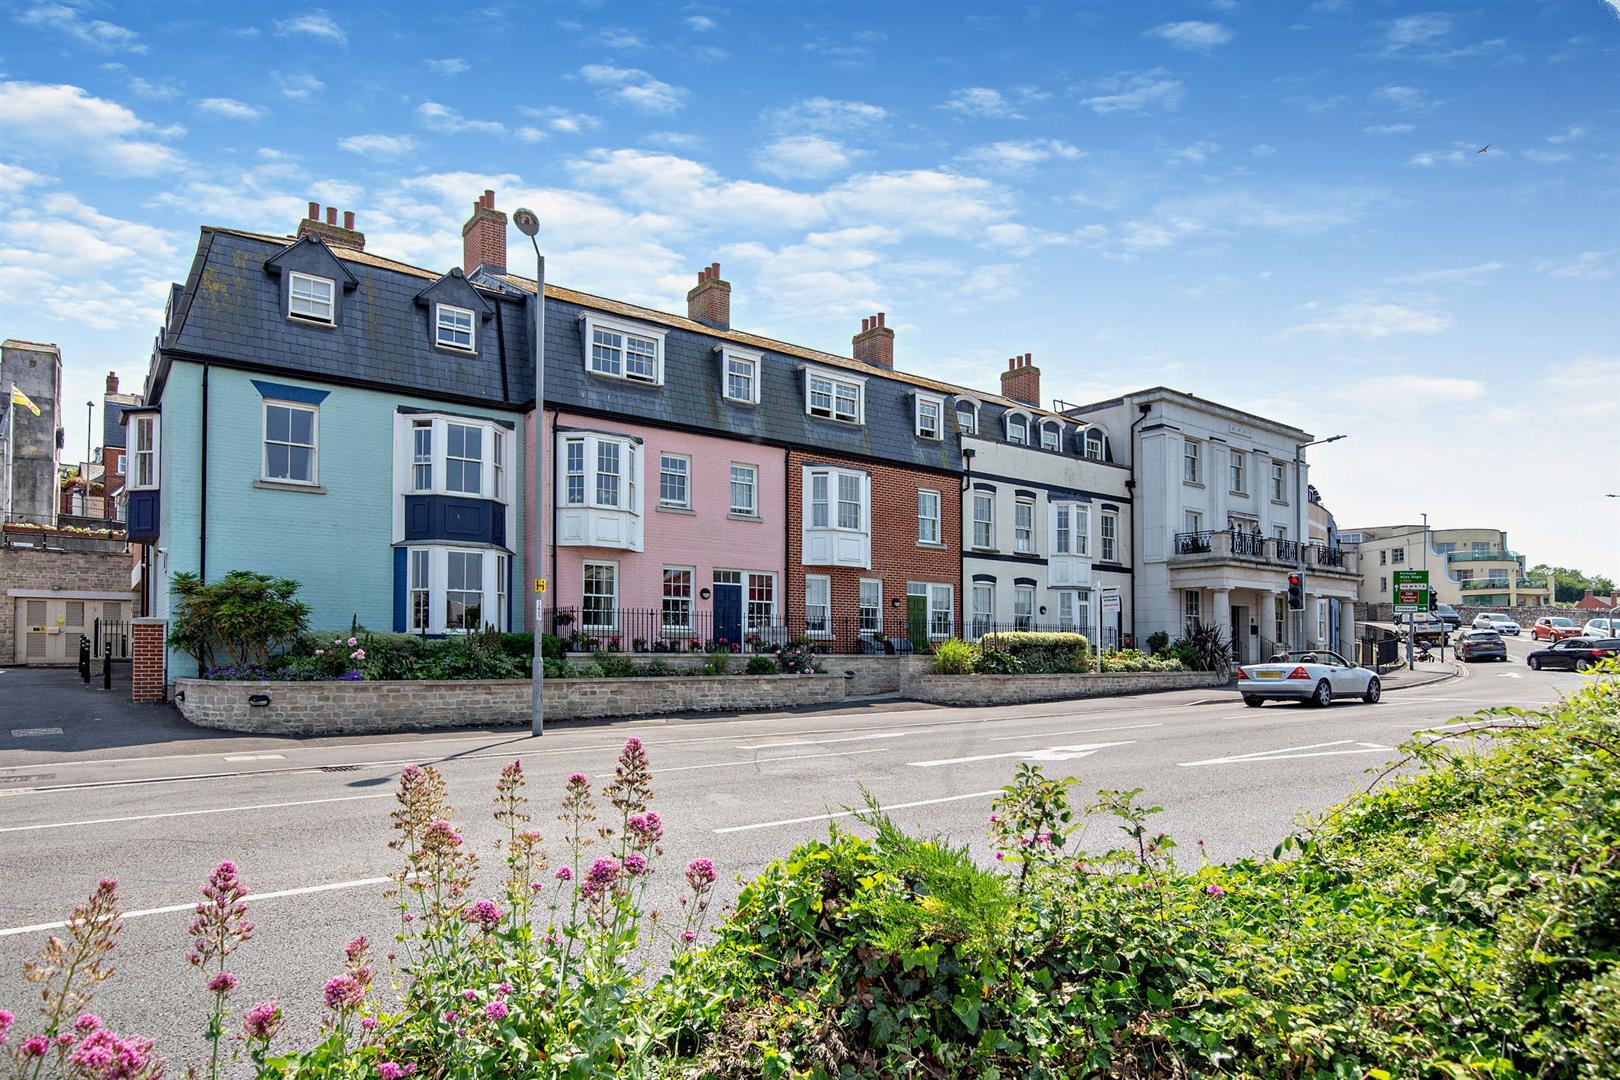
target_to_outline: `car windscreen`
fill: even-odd
[[[1492,642],[1499,643],[1503,640],[1500,635],[1493,631],[1475,631],[1466,636],[1468,641],[1475,642]]]
[[[1549,619],[1549,626],[1568,627],[1577,625],[1571,619],[1559,617]]]

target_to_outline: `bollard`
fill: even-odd
[[[102,671],[103,689],[108,690],[112,689],[112,661],[111,648],[104,646],[103,650],[102,665]]]
[[[78,664],[82,680],[87,686],[91,676],[90,661],[91,655],[89,638],[81,633],[79,644],[79,660]]]

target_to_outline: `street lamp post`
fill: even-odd
[[[530,543],[538,585],[542,563],[543,514],[545,506],[544,403],[545,261],[537,242],[539,223],[537,215],[527,208],[518,208],[513,215],[513,222],[523,234],[530,238],[536,257],[536,278],[534,304],[534,442],[532,495],[534,506],[533,527]],[[544,733],[544,683],[543,628],[541,621],[544,594],[537,587],[531,665],[531,736],[538,737]]]
[[[1298,504],[1296,543],[1296,568],[1302,584],[1302,604],[1304,604],[1303,587],[1305,580],[1305,550],[1308,531],[1307,516],[1308,486],[1301,482],[1303,460],[1301,451],[1312,446],[1323,445],[1343,439],[1345,435],[1341,434],[1297,445],[1294,460],[1295,469],[1294,476],[1296,484],[1295,500]],[[1299,613],[1296,631],[1296,641],[1299,648],[1307,648],[1305,636],[1306,612],[1303,605]]]

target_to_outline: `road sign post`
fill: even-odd
[[[1411,617],[1428,611],[1429,575],[1427,570],[1398,570],[1393,573],[1394,612],[1397,617],[1404,613]],[[1415,636],[1415,623],[1409,619],[1407,638],[1407,661],[1409,671],[1413,666],[1413,647]]]

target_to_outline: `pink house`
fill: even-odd
[[[582,635],[585,648],[616,643],[625,650],[704,647],[723,639],[735,648],[753,636],[771,638],[785,612],[784,571],[786,556],[786,451],[763,443],[708,436],[564,411],[545,412],[550,520],[540,566],[528,575],[548,578],[547,609],[557,609],[556,633]]]

